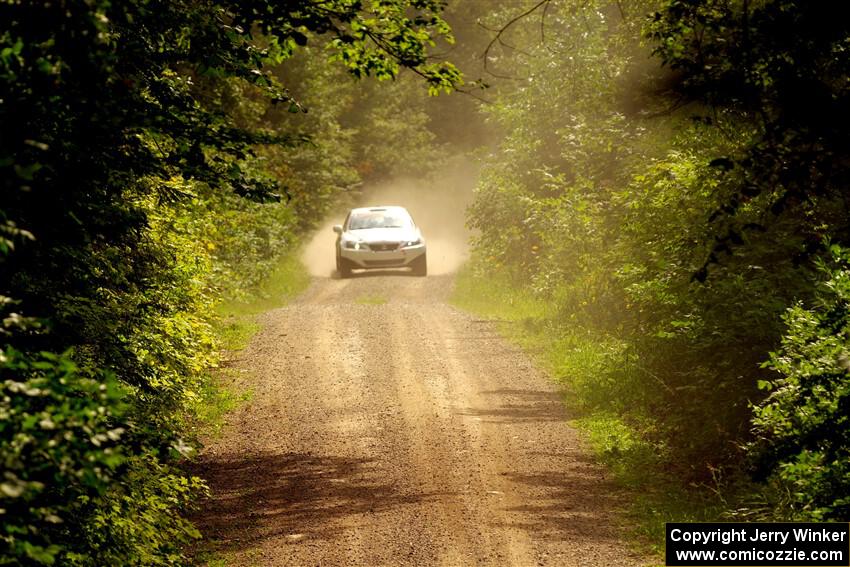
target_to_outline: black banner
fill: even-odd
[[[727,566],[732,567],[774,567],[778,566],[827,567],[850,566],[850,524],[844,523],[666,523],[666,566],[675,567]]]

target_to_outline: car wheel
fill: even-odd
[[[336,259],[336,269],[339,277],[343,279],[351,277],[352,274],[350,266],[345,260],[344,261],[338,253]]]
[[[427,263],[426,254],[422,254],[422,255],[411,263],[412,271],[415,276],[423,277],[427,275]]]

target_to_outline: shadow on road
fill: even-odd
[[[343,521],[357,516],[418,503],[437,496],[425,494],[404,495],[397,492],[379,476],[370,460],[288,453],[284,454],[262,454],[248,457],[232,454],[208,456],[190,466],[190,472],[207,480],[212,494],[192,520],[204,536],[203,552],[234,552],[256,547],[261,541],[274,538],[294,543],[307,539],[334,539],[344,528]]]
[[[565,409],[562,394],[558,392],[510,389],[501,389],[481,392],[489,400],[485,408],[466,408],[458,412],[461,415],[477,417],[486,422],[498,423],[537,422],[562,422],[568,419]]]
[[[581,542],[585,545],[602,542],[614,543],[623,539],[622,526],[617,526],[615,518],[623,515],[624,494],[611,483],[601,482],[597,473],[598,469],[592,465],[575,464],[562,470],[526,474],[512,473],[506,475],[510,481],[531,487],[535,498],[527,500],[524,504],[510,508],[509,512],[515,514],[511,527],[527,531],[534,539]]]

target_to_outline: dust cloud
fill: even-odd
[[[302,253],[302,260],[312,276],[329,277],[335,272],[335,247],[336,235],[332,229],[333,225],[342,223],[349,208],[364,206],[397,205],[407,208],[426,240],[429,274],[438,275],[454,272],[468,257],[470,232],[465,227],[465,209],[472,199],[478,172],[477,167],[468,160],[459,160],[429,178],[400,178],[374,185],[363,190],[362,195],[327,217],[307,242]]]

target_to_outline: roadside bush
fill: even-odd
[[[187,564],[188,560],[184,554],[186,544],[202,536],[185,517],[185,513],[194,508],[201,497],[207,493],[202,479],[185,475],[184,471],[149,453],[130,458],[122,469],[122,474],[99,499],[87,502],[88,521],[79,525],[77,534],[83,554],[68,553],[62,564],[88,566],[114,565],[167,566]]]
[[[756,462],[756,473],[761,478],[768,478],[775,492],[784,496],[776,500],[782,504],[778,512],[790,520],[846,520],[850,515],[850,251],[833,245],[831,261],[820,263],[825,280],[814,304],[808,307],[801,303],[789,308],[784,318],[787,327],[780,349],[772,354],[766,366],[779,373],[780,377],[760,382],[761,387],[770,392],[766,399],[754,407],[753,432],[756,438],[748,447]]]
[[[0,353],[0,458],[3,474],[0,483],[0,563],[35,564],[77,563],[87,555],[80,538],[85,509],[92,505],[101,506],[108,488],[121,474],[127,456],[124,446],[127,436],[125,391],[112,375],[85,376],[71,359],[70,353],[59,355],[44,353],[31,357],[9,348]]]

